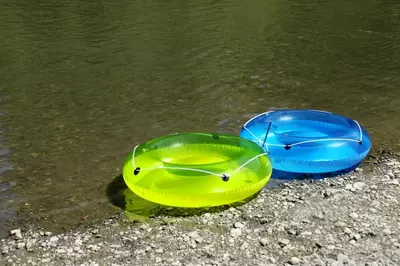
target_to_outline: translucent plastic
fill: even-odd
[[[186,133],[169,135],[155,139],[140,145],[126,158],[123,169],[123,177],[128,187],[134,192],[143,198],[160,204],[178,207],[208,207],[228,204],[245,199],[262,189],[268,181],[271,175],[272,169],[270,161],[262,148],[250,141],[233,135],[205,133]],[[134,160],[132,163],[132,155],[134,155]]]
[[[270,153],[269,157],[271,160],[274,172],[313,173],[328,173],[350,169],[360,163],[368,154],[371,148],[371,141],[367,131],[355,121],[349,118],[327,112],[315,110],[278,110],[265,113],[252,118],[243,126],[239,136],[257,143],[257,144]]]

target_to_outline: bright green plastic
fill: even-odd
[[[164,205],[178,207],[209,207],[228,204],[246,199],[261,190],[269,180],[272,170],[270,160],[261,148],[256,144],[246,139],[231,135],[210,133],[184,133],[164,136],[139,145],[125,160],[123,168],[123,176],[126,184],[132,191],[141,197],[150,201]],[[131,160],[134,153],[134,166]],[[134,174],[136,168],[138,174]],[[224,173],[228,178],[223,177]]]

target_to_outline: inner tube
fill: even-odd
[[[135,147],[130,155],[125,159],[123,167],[123,178],[129,189],[144,199],[160,204],[175,207],[208,207],[229,204],[249,198],[263,188],[269,180],[272,170],[271,162],[261,147],[250,141],[233,135],[210,133],[177,133],[154,139]]]
[[[304,110],[286,109],[266,112],[258,115],[252,118],[244,124],[239,134],[240,137],[250,140],[256,143],[268,153],[272,163],[273,171],[273,177],[278,173],[320,174],[344,171],[347,169],[354,169],[355,166],[359,165],[368,154],[371,148],[371,142],[370,137],[367,132],[358,122],[347,117],[329,112],[317,110]]]

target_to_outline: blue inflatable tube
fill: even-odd
[[[356,121],[346,117],[324,111],[314,110],[289,110],[285,109],[266,112],[258,115],[252,118],[244,124],[240,132],[239,136],[257,143],[260,146],[268,153],[272,163],[273,171],[272,178],[278,175],[303,174],[322,174],[337,173],[349,171],[359,165],[368,154],[371,148],[371,140],[366,130]]]

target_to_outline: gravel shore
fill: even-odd
[[[215,213],[205,213],[200,215],[187,217],[154,217],[143,223],[128,222],[122,215],[108,219],[104,223],[81,230],[58,235],[46,231],[17,229],[12,230],[9,237],[0,241],[0,265],[80,265],[84,266],[105,265],[166,265],[170,266],[221,265],[330,265],[400,265],[400,210],[400,162],[396,159],[382,159],[369,170],[358,169],[354,172],[343,176],[315,181],[295,181],[287,182],[273,189],[267,188],[249,202]]]

